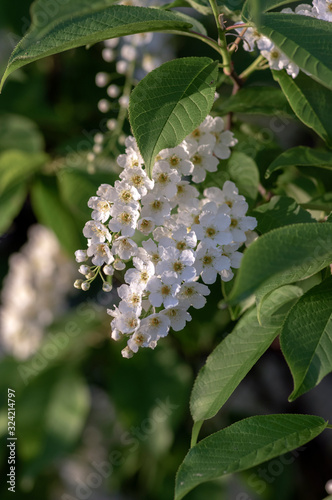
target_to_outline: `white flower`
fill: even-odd
[[[106,265],[103,267],[103,271],[105,275],[109,276],[113,276],[114,272],[114,267],[110,265]]]
[[[170,322],[170,327],[175,331],[182,331],[185,326],[187,321],[191,321],[192,319],[191,315],[188,313],[186,309],[179,307],[171,307],[169,308],[164,310],[159,314],[163,314],[169,318]]]
[[[139,217],[139,212],[130,207],[126,206],[118,206],[114,205],[111,210],[111,214],[113,218],[109,222],[109,229],[113,232],[121,232],[123,236],[132,236],[134,233],[136,228],[136,224]]]
[[[81,262],[85,262],[88,258],[87,251],[85,250],[79,250],[75,251],[75,258],[76,262],[80,263]]]
[[[112,238],[112,237],[107,228],[102,223],[92,220],[94,221],[88,221],[85,225],[84,230],[83,228],[83,233],[86,238],[90,238],[93,243],[104,243],[106,240],[110,242]]]
[[[133,240],[128,237],[124,236],[121,236],[116,238],[113,244],[112,249],[113,254],[117,255],[122,259],[127,260],[136,255],[137,251],[137,244]]]
[[[317,12],[316,8],[311,5],[307,4],[299,4],[295,9],[295,13],[299,15],[303,15],[311,17],[315,17],[317,16]]]
[[[316,12],[316,17],[319,19],[327,21],[332,22],[332,0],[313,0],[313,7]]]
[[[149,178],[146,173],[142,168],[138,167],[134,167],[129,169],[126,169],[120,174],[120,178],[126,181],[134,187],[136,188],[140,195],[142,197],[146,195],[148,191],[152,190],[154,186],[154,181]]]
[[[127,306],[125,302],[120,302],[119,307],[120,314],[114,319],[111,323],[112,330],[119,330],[121,333],[126,334],[134,332],[140,325],[140,320],[139,318],[140,310],[135,310]]]
[[[281,70],[286,67],[287,67],[290,62],[290,61],[285,54],[280,51],[277,47],[273,45],[269,50],[261,50],[261,55],[266,58],[268,62],[271,69],[277,70]]]
[[[109,218],[111,214],[111,203],[104,198],[98,197],[99,196],[94,196],[89,199],[88,203],[88,207],[93,209],[91,216],[93,220],[100,221],[103,223],[107,221]]]
[[[121,352],[122,357],[128,359],[132,358],[134,353],[130,348],[129,346],[126,346]],[[113,339],[113,334],[112,337]]]
[[[117,292],[120,298],[127,303],[128,307],[137,310],[141,313],[142,301],[142,289],[137,285],[133,284],[129,285],[131,286],[125,284],[120,286],[117,290]]]
[[[136,147],[128,147],[126,151],[126,154],[119,155],[117,159],[117,162],[119,166],[125,169],[137,168],[142,167],[143,163],[143,158],[142,158],[135,143],[132,144]]]
[[[88,248],[87,252],[87,256],[92,257],[92,263],[98,266],[103,266],[101,265],[106,264],[108,265],[112,263],[114,259],[114,258],[110,250],[110,249],[106,243],[98,243],[96,244],[92,243]]]
[[[172,237],[164,237],[160,238],[159,243],[162,247],[167,247],[171,246],[176,248],[177,250],[182,251],[188,249],[195,248],[197,244],[197,239],[196,235],[194,231],[188,231],[185,226],[181,225],[180,227],[173,232]]]
[[[147,289],[150,293],[149,298],[151,304],[155,307],[159,307],[164,303],[165,308],[177,306],[179,300],[175,297],[180,288],[180,284],[167,284],[163,283],[160,279],[156,277],[152,277],[147,285]]]
[[[130,284],[134,284],[143,290],[145,289],[149,280],[155,273],[155,269],[154,265],[150,262],[145,263],[140,259],[134,256],[133,261],[135,269],[132,268],[126,271],[124,278],[126,283]]]
[[[152,194],[148,194],[142,198],[142,203],[143,207],[141,211],[141,218],[149,217],[153,219],[157,225],[162,225],[165,218],[169,217],[171,209],[170,205],[167,199],[164,197],[157,198]]]
[[[214,135],[210,134],[209,127],[210,123],[209,120],[213,117],[208,116],[192,133],[187,136],[184,142],[185,147],[189,150],[189,154],[191,148],[194,147],[194,148],[202,144],[209,144],[213,147],[215,140]]]
[[[221,213],[219,211],[215,213],[211,212],[207,212],[203,213],[200,217],[200,224],[194,224],[191,229],[195,231],[198,240],[203,241],[208,246],[214,246],[228,244],[232,242],[232,236],[228,230],[230,226],[231,222],[231,218],[227,214]]]
[[[177,191],[175,196],[172,198],[171,203],[172,207],[179,205],[188,209],[197,208],[198,204],[198,198],[199,194],[198,190],[187,181],[180,181],[176,187]]]
[[[204,181],[206,176],[206,171],[211,172],[217,171],[217,167],[220,161],[212,154],[215,142],[215,137],[212,144],[203,144],[199,145],[190,158],[194,166],[192,174],[192,180],[196,183],[200,183]]]
[[[156,266],[158,262],[160,262],[163,249],[162,247],[159,248],[155,242],[150,238],[147,240],[142,242],[142,244],[143,248],[138,248],[137,256],[144,262],[146,263],[151,262]]]
[[[137,229],[146,236],[147,236],[153,231],[155,227],[155,223],[151,217],[147,217],[139,220],[137,224]]]
[[[231,262],[229,258],[221,254],[220,250],[206,246],[204,243],[200,243],[197,249],[196,254],[195,266],[197,274],[201,276],[203,281],[207,284],[211,284],[215,282],[217,277],[217,273],[225,269],[227,270],[230,269]]]
[[[158,164],[163,165],[167,162],[168,166],[174,169],[181,175],[190,175],[194,167],[189,157],[189,153],[184,142],[178,146],[174,148],[165,149],[161,151],[157,157],[158,159]]]
[[[243,46],[244,50],[250,52],[254,51],[255,47],[255,44],[260,37],[261,35],[257,32],[258,31],[254,28],[249,27],[242,36],[244,40]],[[245,23],[235,23],[240,26],[235,30],[240,34],[243,30],[244,29],[241,25]]]
[[[138,352],[139,347],[149,347],[150,339],[151,339],[151,335],[146,331],[143,332],[142,329],[138,329],[130,338],[127,343],[127,348],[125,348],[122,352],[122,356],[125,357],[132,357],[132,354],[130,356],[130,353],[136,353]]]
[[[177,191],[176,185],[181,179],[179,175],[175,170],[170,168],[166,162],[155,162],[153,169],[153,173],[154,187],[153,194],[158,197],[164,196],[169,199],[176,195]]]
[[[233,133],[229,131],[224,131],[224,122],[221,117],[217,117],[211,120],[210,128],[210,132],[216,139],[215,146],[214,144],[213,151],[214,155],[221,159],[227,159],[230,157],[231,153],[230,147],[234,146],[238,142]]]
[[[143,334],[145,333],[150,335],[151,340],[157,340],[161,337],[165,337],[168,333],[170,325],[170,319],[166,316],[159,313],[155,313],[145,318],[141,321],[141,325],[140,330]]]
[[[126,205],[131,207],[135,210],[137,210],[139,206],[138,201],[141,197],[137,189],[124,180],[120,181],[116,181],[114,187],[114,196],[113,203]]]
[[[197,309],[203,308],[206,302],[205,296],[210,294],[210,290],[207,286],[197,282],[189,282],[182,285],[180,290],[178,294],[179,302],[179,307],[188,308],[192,306]]]
[[[194,279],[197,274],[193,265],[195,258],[193,251],[189,250],[180,251],[173,247],[163,248],[162,256],[162,260],[157,264],[156,269],[157,274],[160,274],[162,281],[166,284],[180,283],[183,281],[190,281]]]

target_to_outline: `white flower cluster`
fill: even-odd
[[[189,307],[202,308],[210,291],[206,285],[214,283],[219,275],[223,281],[229,281],[233,276],[232,268],[238,268],[242,255],[238,250],[246,240],[246,232],[256,228],[256,219],[246,216],[248,206],[243,196],[239,195],[234,183],[227,181],[221,189],[214,187],[205,189],[201,198],[198,190],[187,179],[190,175],[195,183],[203,181],[207,172],[216,172],[220,159],[227,159],[231,153],[230,148],[237,142],[230,131],[223,131],[224,124],[222,119],[209,117],[176,148],[162,150],[156,158],[151,181],[143,169],[143,161],[134,139],[129,136],[126,141],[126,152],[118,157],[118,165],[124,169],[113,187],[104,183],[87,203],[92,210],[92,219],[85,226],[83,232],[88,240],[88,251],[80,250],[76,252],[76,260],[83,263],[90,257],[94,266],[81,265],[79,270],[87,279],[74,282],[76,287],[86,290],[96,275],[100,274],[104,281],[103,290],[111,290],[111,278],[105,279],[101,274],[101,266],[105,275],[111,277],[116,271],[124,270],[128,261],[132,258],[132,266],[124,274],[124,284],[117,289],[121,300],[118,306],[108,312],[113,318],[111,323],[113,339],[118,340],[128,335],[127,347],[121,352],[124,357],[130,357],[141,347],[154,348],[159,338],[166,336],[171,326],[176,331],[182,330],[191,317],[188,311]],[[147,238],[139,245],[133,240],[136,231]],[[198,282],[200,278],[205,284]]]
[[[278,70],[286,69],[287,73],[294,78],[298,75],[300,68],[293,62],[277,47],[273,43],[270,39],[260,34],[256,28],[249,27],[243,35],[244,41],[243,47],[247,51],[253,51],[256,44],[262,55],[268,62],[271,69]],[[308,16],[327,21],[332,22],[332,0],[313,0],[312,5],[308,4],[301,4],[296,7],[294,11],[290,8],[281,9],[281,13],[285,13]],[[235,30],[239,33],[241,33],[243,28]],[[239,23],[240,25],[244,23]]]
[[[55,236],[48,228],[38,225],[30,227],[28,235],[28,241],[22,248],[20,252],[12,255],[9,264],[9,272],[5,279],[1,296],[2,306],[0,310],[1,328],[1,344],[4,351],[19,359],[25,359],[32,355],[38,349],[43,337],[45,328],[51,324],[57,315],[65,309],[67,293],[72,289],[72,282],[75,275],[75,267],[70,259],[63,253]]]

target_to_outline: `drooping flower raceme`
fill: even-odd
[[[227,180],[222,188],[206,188],[202,195],[191,182],[198,183],[204,180],[207,173],[216,171],[220,161],[230,157],[231,149],[237,141],[231,132],[223,130],[223,119],[209,116],[179,146],[161,151],[156,157],[151,180],[147,176],[135,140],[130,136],[126,141],[126,152],[118,157],[118,165],[124,169],[114,187],[103,184],[89,201],[89,205],[92,209],[92,220],[86,223],[84,233],[88,241],[88,249],[76,251],[76,260],[82,264],[79,270],[85,274],[85,280],[76,280],[75,287],[87,290],[92,281],[98,273],[104,278],[103,290],[110,290],[112,278],[123,269],[123,284],[118,288],[119,304],[107,312],[112,316],[111,335],[114,340],[128,339],[122,355],[129,358],[141,347],[155,347],[159,339],[166,336],[171,328],[180,331],[191,318],[188,309],[192,307],[198,309],[203,308],[210,291],[208,285],[214,283],[219,275],[225,282],[233,278],[233,269],[239,267],[242,255],[239,249],[246,242],[247,236],[256,226],[256,219],[246,216],[248,205],[233,182]],[[93,266],[84,264],[90,256]]]
[[[255,44],[260,51],[262,56],[267,60],[271,69],[278,70],[286,69],[287,73],[294,78],[298,75],[300,68],[292,61],[268,38],[262,35],[253,27],[249,27],[243,34],[243,46],[246,51],[254,52]],[[290,8],[283,8],[280,13],[302,15],[315,18],[326,21],[332,22],[332,0],[313,0],[312,5],[308,4],[301,4],[296,7],[294,11]],[[240,34],[242,32],[241,23],[238,23],[239,27],[236,31]]]
[[[65,310],[67,302],[67,294],[72,288],[72,281],[75,275],[75,267],[69,257],[64,254],[54,234],[44,226],[36,225],[30,228],[27,242],[18,253],[12,255],[9,262],[9,272],[5,279],[1,296],[2,304],[0,311],[1,331],[0,342],[3,350],[19,359],[26,359],[37,351],[43,339],[45,330],[55,319],[57,315]],[[78,262],[83,262],[86,258],[86,252],[76,254]],[[87,266],[82,265],[80,271],[87,272]],[[94,222],[96,228],[100,222]]]

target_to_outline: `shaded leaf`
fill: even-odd
[[[301,223],[276,229],[264,234],[251,244],[249,248],[245,251],[239,271],[236,276],[234,286],[228,300],[230,304],[237,303],[254,293],[260,297],[279,287],[311,276],[327,266],[332,260],[332,236],[329,224],[311,223]]]
[[[300,146],[288,150],[284,152],[275,159],[268,168],[264,176],[268,178],[274,171],[291,166],[311,166],[323,168],[330,170],[332,170],[332,152],[314,149],[308,147]]]
[[[265,233],[274,229],[288,225],[309,222],[316,222],[309,213],[298,205],[294,199],[282,196],[274,196],[269,202],[259,206],[250,213],[256,218],[258,224],[256,229],[261,233]]]
[[[288,400],[292,401],[317,385],[326,375],[332,371],[332,276],[310,290],[300,298],[291,310],[286,319],[281,332],[281,345],[283,353],[291,371],[294,381],[294,389]]]
[[[240,194],[245,196],[248,202],[256,200],[258,192],[259,178],[259,173],[258,168],[254,160],[246,154],[240,152],[234,151],[229,159],[227,163],[227,171],[231,179],[237,186]]]
[[[277,312],[286,304],[290,305],[292,300],[299,297],[303,292],[298,287],[286,286],[271,293],[262,306],[261,316],[264,320],[264,326],[259,325],[257,318],[257,312],[256,308],[249,311],[242,317],[233,330],[214,350],[207,359],[206,363],[200,371],[195,381],[192,392],[190,402],[191,413],[195,422],[211,418],[217,413],[252,367],[271,344],[277,335],[287,312],[286,307],[281,315]]]
[[[287,98],[291,107],[299,119],[307,126],[311,128],[330,145],[332,144],[332,122],[330,118],[332,114],[332,108],[331,91],[314,81],[302,72],[294,79],[284,71],[272,71],[274,79],[278,82]]]
[[[8,189],[29,179],[32,175],[41,170],[41,169],[48,160],[48,155],[41,152],[27,152],[16,150],[9,150],[3,152],[0,156],[0,195]]]
[[[325,428],[327,424],[322,418],[316,416],[287,414],[274,415],[255,416],[237,422],[226,428],[204,439],[191,449],[185,458],[177,473],[175,491],[175,500],[181,500],[188,492],[201,483],[232,473],[248,469],[280,455],[284,454],[306,443],[320,434]]]
[[[64,205],[59,193],[55,177],[42,176],[33,185],[31,191],[31,200],[34,211],[40,223],[45,225],[53,230],[59,240],[60,243],[67,252],[72,255],[77,249],[85,247],[86,242],[81,233],[82,229],[80,225]]]
[[[3,234],[10,226],[13,220],[19,213],[26,198],[27,192],[27,187],[23,184],[18,184],[6,190],[0,197],[0,211],[1,215],[0,220],[0,234]]]
[[[331,23],[313,17],[298,15],[292,15],[284,13],[270,13],[261,15],[260,20],[259,32],[269,38],[288,58],[294,62],[314,79],[331,90],[332,88],[332,47],[330,42],[332,34],[332,27]]]
[[[272,87],[256,86],[258,87],[246,87],[240,90],[238,93],[223,101],[220,98],[216,103],[214,108],[224,114],[231,112],[240,113],[259,114],[276,115],[285,114],[293,116],[293,113],[284,94],[280,89]]]
[[[173,30],[188,30],[193,26],[176,13],[153,8],[116,5],[111,5],[113,1],[102,1],[92,2],[71,0],[63,4],[57,4],[56,13],[48,15],[44,5],[45,0],[38,0],[33,4],[32,15],[32,23],[28,32],[11,54],[6,71],[1,82],[0,90],[8,76],[14,71],[32,62],[53,54],[57,54],[66,50],[86,45],[91,45],[106,39],[115,38],[136,33]]]
[[[29,152],[37,152],[44,149],[44,141],[42,136],[35,123],[29,119],[23,116],[10,114],[5,114],[0,117],[0,152],[12,149]]]

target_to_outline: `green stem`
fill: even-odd
[[[191,443],[191,448],[196,445],[199,433],[201,428],[204,421],[205,420],[200,420],[202,421],[195,422],[193,426],[192,432]]]
[[[257,70],[260,64],[264,61],[264,57],[261,55],[259,55],[251,65],[250,65],[241,73],[240,77],[241,79],[245,79],[252,73]]]
[[[215,19],[218,31],[218,39],[219,51],[222,57],[223,61],[224,69],[224,73],[229,76],[233,75],[232,74],[231,58],[230,54],[227,49],[227,44],[225,34],[220,21],[218,8],[216,0],[209,0],[210,5]]]
[[[125,120],[127,116],[127,107],[121,106],[118,114],[116,127],[112,133],[112,135],[108,145],[108,151],[113,151],[117,143],[119,137],[122,131]],[[123,90],[122,96],[129,97],[132,89],[133,83],[133,78],[135,67],[135,60],[129,64],[129,66],[126,74],[126,78]]]
[[[332,425],[328,425],[327,424],[326,429],[332,429]]]
[[[166,33],[178,35],[187,36],[198,39],[205,43],[211,47],[220,54],[220,48],[216,41],[211,38],[210,37],[200,33],[194,31],[190,31],[186,32],[187,31],[170,30],[165,31],[165,34]]]

